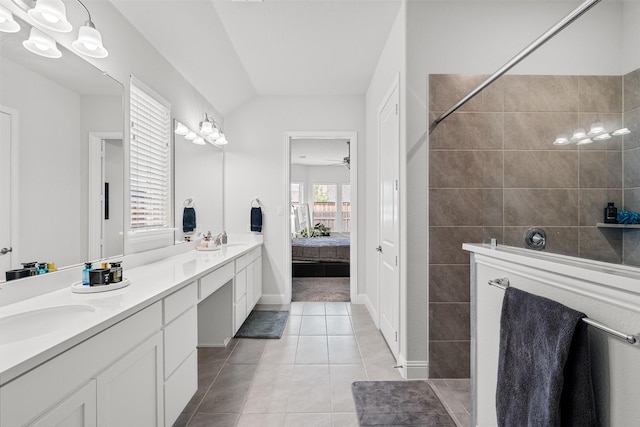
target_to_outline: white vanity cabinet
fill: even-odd
[[[198,318],[197,314],[198,288],[197,283],[193,282],[167,297],[163,301],[164,363],[164,420],[166,426],[171,426],[177,419],[183,409],[197,390],[197,326]]]
[[[257,247],[240,257],[235,262],[235,274],[233,298],[234,304],[234,323],[233,328],[234,334],[236,333],[262,295],[262,266],[261,247]]]
[[[162,414],[163,406],[162,389],[158,387],[162,380],[162,314],[161,303],[157,302],[57,356],[10,382],[0,387],[0,425],[7,427],[30,425],[41,426],[72,425],[84,426],[119,425],[153,426],[164,425]],[[124,423],[117,424],[122,420],[128,420]]]

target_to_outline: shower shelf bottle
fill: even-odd
[[[617,222],[617,208],[615,207],[613,202],[609,202],[607,206],[607,207],[604,208],[604,223],[611,224],[616,224]]]

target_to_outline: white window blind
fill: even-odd
[[[130,124],[131,128],[130,141],[130,192],[131,230],[155,229],[171,227],[171,129],[170,104],[137,81],[132,77],[130,87]]]

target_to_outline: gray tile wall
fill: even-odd
[[[502,244],[521,247],[524,232],[533,225],[547,230],[547,251],[611,262],[621,262],[623,254],[623,235],[620,230],[598,229],[595,224],[603,221],[603,210],[608,201],[622,207],[623,137],[581,146],[553,146],[553,142],[559,133],[571,133],[579,126],[588,130],[591,122],[602,121],[607,129],[618,129],[623,123],[635,122],[635,132],[624,140],[624,164],[640,160],[640,129],[637,123],[640,116],[640,73],[622,76],[504,76],[438,125],[430,137],[429,168],[429,305],[429,343],[430,377],[435,378],[463,378],[469,376],[470,313],[469,298],[469,255],[460,248],[463,242],[488,242],[493,236]],[[487,76],[451,75],[429,75],[430,122],[484,80]],[[636,208],[640,210],[640,169],[635,167],[635,176],[625,176],[623,181],[635,184],[624,191],[633,192]],[[640,229],[633,244],[628,247],[640,247]]]
[[[624,76],[623,82],[624,104],[624,124],[631,130],[630,134],[623,137],[624,179],[624,208],[631,211],[640,212],[640,68]],[[625,230],[623,234],[624,247],[623,254],[625,264],[640,266],[640,230]]]

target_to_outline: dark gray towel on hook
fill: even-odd
[[[554,301],[513,288],[506,288],[501,315],[498,377],[496,403],[498,425],[506,427],[517,426],[597,426],[590,369],[588,327],[581,319],[586,315]]]

